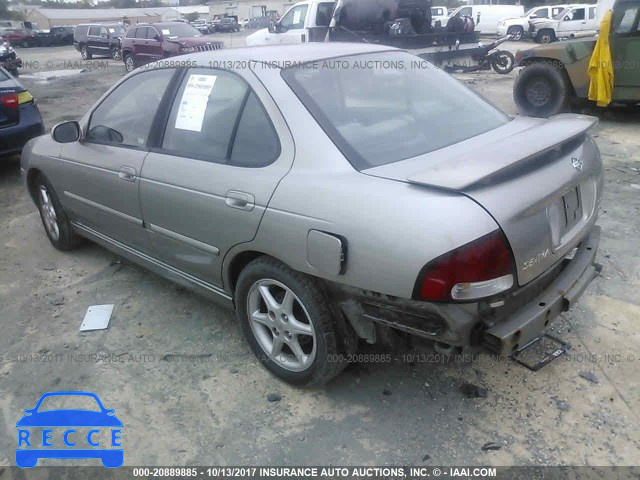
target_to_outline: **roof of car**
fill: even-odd
[[[226,60],[268,62],[276,64],[311,62],[343,56],[390,51],[397,51],[398,49],[392,47],[362,43],[352,43],[330,42],[328,43],[309,43],[293,45],[264,46],[224,49],[193,54],[187,57],[200,62],[205,63],[211,60]]]

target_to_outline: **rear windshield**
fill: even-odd
[[[468,139],[499,127],[510,121],[508,117],[446,73],[410,54],[400,51],[344,57],[299,65],[282,71],[282,76],[328,135],[355,168],[361,170],[391,163],[425,154]]]

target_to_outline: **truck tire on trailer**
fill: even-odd
[[[520,73],[514,84],[513,98],[518,108],[521,113],[528,116],[546,118],[562,112],[567,108],[570,96],[570,88],[563,72],[555,66],[545,62],[538,62],[526,66]]]

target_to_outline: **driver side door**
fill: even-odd
[[[620,2],[612,20],[610,43],[614,74],[614,85],[613,98],[617,100],[630,100],[637,99],[640,88],[640,35],[640,4],[632,1]]]
[[[277,33],[275,40],[272,44],[277,44],[281,45],[288,44],[294,44],[305,43],[309,41],[307,29],[305,27],[306,20],[309,9],[309,4],[300,4],[290,9],[282,18],[279,23],[281,29],[280,33]]]
[[[147,142],[156,113],[169,84],[175,73],[173,69],[141,71],[112,90],[93,111],[88,121],[83,126],[83,137],[78,141],[63,145],[60,155],[62,167],[53,180],[62,187],[59,193],[60,199],[73,220],[94,231],[141,251],[148,250],[148,237],[144,230],[139,198],[139,177],[145,158],[148,153]]]

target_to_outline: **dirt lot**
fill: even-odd
[[[640,258],[638,251],[640,200],[640,111],[616,109],[598,113],[602,120],[596,134],[606,168],[606,189],[599,222],[603,229],[598,260],[605,266],[601,276],[595,279],[576,308],[556,321],[554,332],[572,346],[570,353],[535,373],[515,363],[480,355],[471,362],[442,364],[432,357],[429,345],[418,344],[409,353],[424,356],[398,357],[394,362],[354,365],[324,389],[298,390],[276,380],[259,366],[243,339],[232,314],[144,270],[120,262],[116,256],[92,244],[66,255],[50,247],[35,209],[21,185],[16,161],[0,162],[0,358],[0,465],[13,465],[17,421],[25,408],[32,408],[42,393],[54,390],[83,390],[96,392],[124,423],[123,438],[126,465],[250,464],[601,465],[640,465],[639,401],[640,336],[637,329],[640,316]],[[78,117],[125,72],[121,62],[104,61],[85,73],[45,82],[25,74],[22,81],[37,98],[47,126]],[[516,114],[511,91],[516,72],[506,76],[488,72],[457,77],[510,114]],[[69,47],[22,50],[24,60],[52,61],[52,68],[32,69],[32,73],[57,69],[66,62],[80,62],[79,54]],[[115,303],[115,311],[107,331],[81,333],[77,331],[88,305]],[[467,382],[486,390],[486,398],[467,398],[460,387]],[[501,444],[500,450],[485,451],[480,448],[488,442]],[[279,401],[267,400],[274,393]]]

